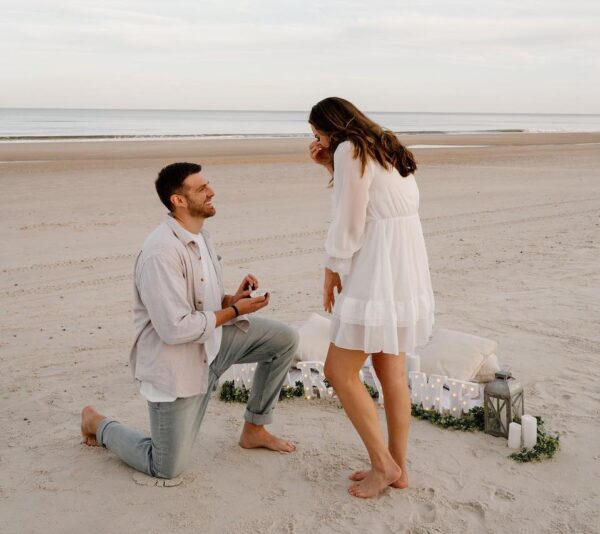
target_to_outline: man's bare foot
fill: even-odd
[[[239,443],[242,448],[250,449],[257,448],[264,448],[275,451],[288,453],[296,450],[295,445],[290,441],[279,438],[270,433],[261,425],[256,425],[246,422],[241,435]]]
[[[402,467],[402,474],[399,479],[391,483],[390,486],[399,489],[406,489],[409,485],[408,480],[408,476],[406,467]],[[366,470],[360,470],[356,471],[349,476],[349,479],[357,482],[363,480],[368,475],[370,471]]]
[[[81,416],[81,429],[82,439],[81,443],[90,446],[98,446],[96,435],[96,430],[99,424],[105,417],[97,412],[92,406],[87,406],[82,409]]]
[[[401,478],[402,471],[397,464],[393,463],[383,470],[378,470],[374,469],[370,470],[364,478],[348,488],[349,493],[355,497],[366,498],[374,497],[383,491],[387,487]]]

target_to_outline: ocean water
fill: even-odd
[[[217,137],[310,136],[310,128],[307,123],[308,111],[246,111],[158,110],[72,109],[5,109],[0,109],[0,141],[7,142],[21,140],[48,140],[70,138],[83,140],[124,138]],[[537,132],[600,132],[600,115],[531,114],[452,113],[389,112],[366,112],[370,117],[378,123],[399,133],[429,133],[506,132],[514,131]]]

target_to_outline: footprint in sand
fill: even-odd
[[[461,502],[457,503],[459,507],[460,507],[471,512],[481,519],[485,517],[486,512],[488,508],[486,504],[479,501],[473,500],[475,501]]]
[[[178,477],[171,479],[162,479],[149,476],[139,472],[134,473],[132,478],[136,484],[144,486],[169,487],[173,487],[181,485],[184,481],[184,477]]]
[[[514,494],[507,490],[501,488],[497,488],[494,493],[493,496],[496,498],[508,501],[513,501],[516,499]]]
[[[414,492],[420,497],[427,500],[429,499],[433,499],[435,496],[436,491],[435,488],[431,487],[422,487],[420,488],[414,488]]]
[[[311,482],[318,482],[322,479],[321,475],[320,470],[316,468],[308,468],[303,471],[304,478],[308,481]]]
[[[437,510],[436,506],[432,504],[427,503],[418,505],[416,513],[418,522],[425,523],[431,523],[435,521],[437,514]]]
[[[470,451],[473,456],[478,459],[487,456],[487,451],[485,451],[485,452],[479,449],[473,448]]]

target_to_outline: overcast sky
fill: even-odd
[[[596,0],[504,0],[455,1],[443,0],[396,1],[180,0],[98,0],[93,3],[82,0],[0,0],[0,107],[56,107],[202,109],[249,109],[304,110],[325,96],[340,95],[371,111],[452,111],[600,113],[600,2]]]

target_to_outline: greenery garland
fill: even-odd
[[[236,388],[233,380],[229,381],[225,381],[222,386],[219,397],[221,401],[228,402],[237,402],[244,403],[248,402],[250,391],[243,384],[240,388]],[[295,397],[303,397],[305,394],[305,389],[302,381],[296,381],[294,386],[290,386],[284,385],[280,391],[279,400],[292,398]],[[371,386],[366,383],[363,383],[372,398],[376,399],[379,397],[379,393]],[[324,380],[325,387],[330,387],[328,382]]]
[[[421,405],[412,404],[411,411],[412,415],[420,419],[427,420],[432,423],[443,428],[448,428],[463,431],[484,431],[485,425],[485,412],[483,406],[477,406],[472,409],[461,417],[455,417],[451,415],[444,415],[439,413],[435,410],[424,410]],[[517,452],[510,454],[508,457],[520,463],[540,461],[546,458],[552,458],[560,448],[559,435],[554,436],[550,435],[545,431],[543,419],[536,415],[537,425],[537,444],[532,448],[524,448]]]
[[[484,409],[481,405],[475,407],[461,417],[457,417],[450,415],[441,414],[433,409],[430,410],[424,409],[421,405],[411,404],[411,414],[419,419],[426,420],[434,424],[443,428],[447,428],[464,431],[473,431],[477,430],[484,431]]]
[[[443,428],[464,431],[484,431],[485,425],[485,412],[483,406],[476,406],[460,417],[441,414],[434,409],[428,410],[417,404],[411,404],[411,414],[418,419],[426,420],[435,425]],[[559,437],[550,435],[545,431],[543,419],[536,415],[537,425],[537,444],[532,448],[523,448],[520,452],[511,453],[508,457],[520,463],[539,461],[545,458],[552,458],[560,448]],[[236,388],[233,381],[225,381],[220,391],[220,400],[227,402],[236,402],[247,403],[250,391],[244,387]],[[302,381],[296,381],[294,386],[283,386],[279,396],[279,400],[297,397],[304,397],[305,389]],[[366,388],[372,398],[376,399],[379,395],[374,388],[365,383]]]
[[[222,386],[219,397],[221,401],[228,402],[234,402],[247,403],[249,398],[250,390],[245,388],[243,384],[241,388],[236,388],[233,380],[231,381],[225,381]],[[296,381],[294,386],[290,386],[284,385],[279,394],[279,400],[292,398],[293,397],[303,397],[305,392],[302,381]]]

